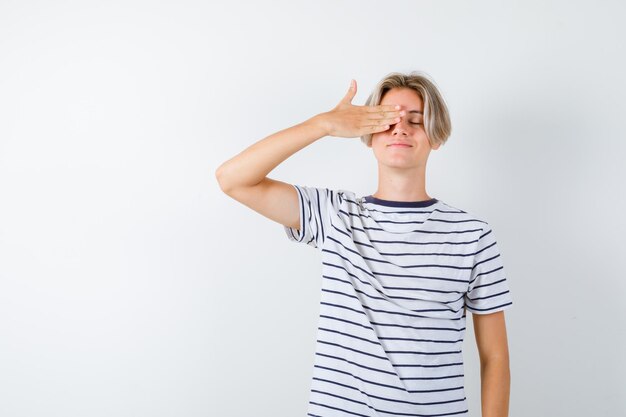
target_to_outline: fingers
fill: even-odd
[[[341,101],[343,103],[351,103],[352,100],[356,94],[356,89],[357,91],[356,85],[356,81],[352,79],[351,78],[350,86],[347,93]]]
[[[373,122],[377,125],[394,124],[400,122],[401,117],[405,115],[405,111],[393,110],[391,111],[369,112],[367,118],[368,122]]]
[[[364,124],[359,127],[366,133],[373,133],[385,131],[389,129],[391,125],[397,123],[397,120],[393,119],[378,119],[374,120],[369,120]]]
[[[367,106],[367,111],[371,113],[390,112],[400,112],[400,107],[397,105],[379,105],[375,106]]]
[[[367,132],[368,133],[377,133],[382,132],[388,130],[390,126],[388,125],[373,125],[371,126],[366,126]]]
[[[380,120],[388,122],[392,122],[394,123],[399,122],[401,117],[404,116],[404,112],[379,112],[375,113],[370,113],[367,117],[368,120],[375,120],[380,121]]]
[[[377,125],[388,125],[395,124],[401,121],[399,119],[407,113],[403,110],[398,110],[392,105],[387,106],[378,106],[374,107],[375,110],[378,109],[377,111],[368,110],[367,116],[368,122],[373,122]]]
[[[366,124],[361,127],[368,129],[368,133],[373,133],[385,131],[392,125],[400,122],[402,116],[404,116],[406,112],[403,110],[398,110],[393,106],[377,106],[379,110],[375,112],[369,111]]]

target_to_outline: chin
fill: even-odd
[[[384,166],[391,168],[404,169],[411,169],[419,166],[418,161],[412,160],[392,160],[384,159],[382,160],[378,160],[379,165]]]

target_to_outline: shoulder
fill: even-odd
[[[475,230],[486,231],[490,229],[490,225],[484,217],[476,215],[475,213],[465,210],[441,200],[438,200],[437,208],[436,209],[439,218],[444,219],[449,222],[457,224],[461,227],[465,228],[470,227]]]
[[[360,197],[354,192],[348,189],[329,187],[305,185],[297,185],[293,184],[300,192],[304,199],[316,204],[320,206],[320,209],[330,209],[336,211],[345,208],[349,208],[359,204]]]
[[[358,204],[359,198],[356,193],[350,190],[344,189],[337,189],[333,191],[335,191],[337,195],[338,200],[343,204]]]
[[[318,195],[323,196],[326,201],[330,203],[334,206],[344,206],[352,204],[358,204],[359,198],[356,193],[352,191],[347,189],[327,187],[320,187],[304,186],[303,188],[310,192],[316,192]]]

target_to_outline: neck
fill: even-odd
[[[379,165],[378,188],[372,196],[383,200],[400,201],[420,201],[432,199],[427,193],[425,187],[425,165],[416,167],[411,169],[401,169]]]

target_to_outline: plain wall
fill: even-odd
[[[625,416],[624,376],[626,372],[626,278],[623,266],[625,223],[625,55],[624,2],[614,1],[321,1],[223,2],[109,1],[0,1],[0,413],[3,417],[144,416],[304,416],[314,355],[321,272],[320,255],[313,248],[288,241],[283,227],[222,194],[213,173],[220,164],[262,138],[334,107],[347,91],[351,77],[359,84],[353,104],[362,105],[376,82],[389,72],[422,70],[434,77],[449,105],[454,130],[447,144],[430,155],[426,185],[430,195],[487,219],[496,232],[515,305],[506,314],[511,364],[510,416]],[[328,137],[295,154],[268,175],[294,184],[349,189],[366,196],[377,188],[376,158],[358,139]],[[480,416],[480,374],[470,314],[465,343],[465,384],[471,416]]]

